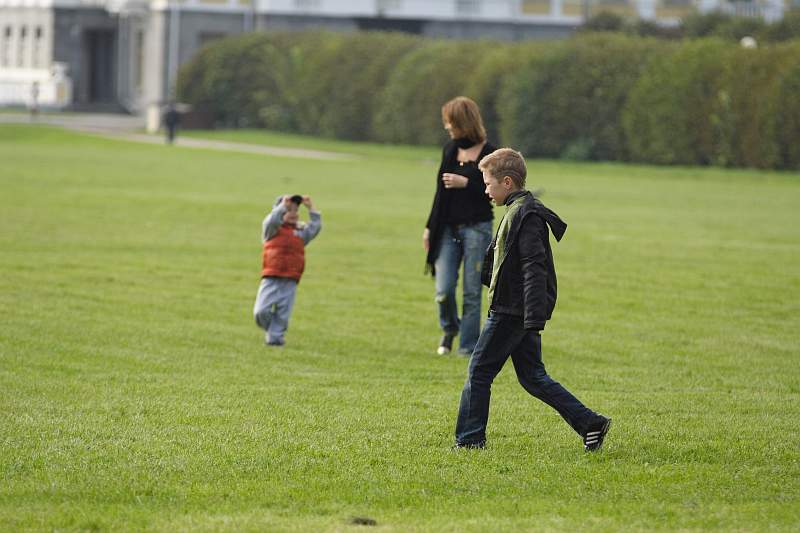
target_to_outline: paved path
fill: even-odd
[[[154,144],[164,144],[164,136],[138,133],[142,128],[142,119],[138,117],[110,114],[44,114],[33,120],[25,113],[0,113],[0,123],[20,123],[29,124],[34,123],[58,126],[73,130],[117,139]],[[273,156],[328,160],[353,160],[359,157],[353,154],[295,148],[277,147],[184,137],[179,136],[174,144],[181,147],[230,151]]]

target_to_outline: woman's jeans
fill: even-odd
[[[439,305],[439,314],[440,326],[445,333],[459,334],[459,352],[469,355],[474,348],[480,333],[481,306],[482,298],[481,269],[484,256],[492,237],[492,221],[487,221],[468,225],[448,225],[444,227],[439,246],[439,250],[435,264],[436,301]],[[463,307],[461,320],[459,319],[456,298],[456,289],[462,260],[464,265],[463,276]]]
[[[481,445],[485,442],[489,411],[491,384],[510,356],[519,382],[528,393],[554,408],[579,435],[583,436],[589,426],[598,416],[546,373],[541,354],[541,338],[538,331],[524,329],[523,318],[491,312],[485,323],[478,342],[470,361],[467,379],[462,392],[455,434],[456,443],[464,445]]]

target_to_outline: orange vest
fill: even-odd
[[[294,279],[299,282],[304,270],[304,243],[302,239],[294,234],[295,226],[284,224],[279,229],[277,234],[263,243],[262,264],[262,277],[278,277]]]

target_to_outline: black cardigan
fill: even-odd
[[[430,246],[426,259],[426,270],[435,275],[434,265],[438,252],[438,246],[444,226],[449,223],[470,224],[493,220],[493,212],[491,203],[486,193],[481,173],[477,169],[477,164],[482,158],[496,150],[495,146],[487,142],[484,146],[473,165],[461,166],[457,160],[458,148],[452,140],[443,147],[442,158],[436,179],[436,190],[431,209],[426,225],[430,233],[429,242]],[[442,179],[442,175],[447,172],[465,175],[469,180],[466,189],[445,189]],[[455,199],[458,203],[457,209],[453,209],[451,202]],[[446,220],[456,212],[457,220]]]

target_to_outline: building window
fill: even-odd
[[[547,15],[551,14],[551,0],[522,0],[521,5],[521,13],[527,15]]]
[[[42,54],[42,44],[43,30],[41,26],[37,26],[34,31],[33,39],[32,64],[32,68],[38,68],[42,65],[43,61]]]
[[[134,35],[134,87],[137,92],[140,92],[142,88],[143,73],[144,67],[144,30],[137,30]]]
[[[27,27],[23,25],[20,29],[20,33],[18,42],[17,55],[17,67],[25,67],[26,44],[26,40],[28,35]]]
[[[659,0],[661,1],[656,3],[656,17],[658,18],[679,19],[687,16],[696,10],[692,0]]]
[[[294,0],[295,7],[299,9],[310,9],[319,8],[321,3],[320,0]]]
[[[385,11],[398,10],[402,9],[402,4],[401,0],[378,0],[377,5],[379,14]]]
[[[480,8],[478,0],[456,0],[456,14],[473,14],[478,13]]]
[[[13,30],[11,26],[7,26],[4,30],[2,36],[2,41],[0,44],[0,65],[5,66],[11,66],[11,49],[13,34]]]

